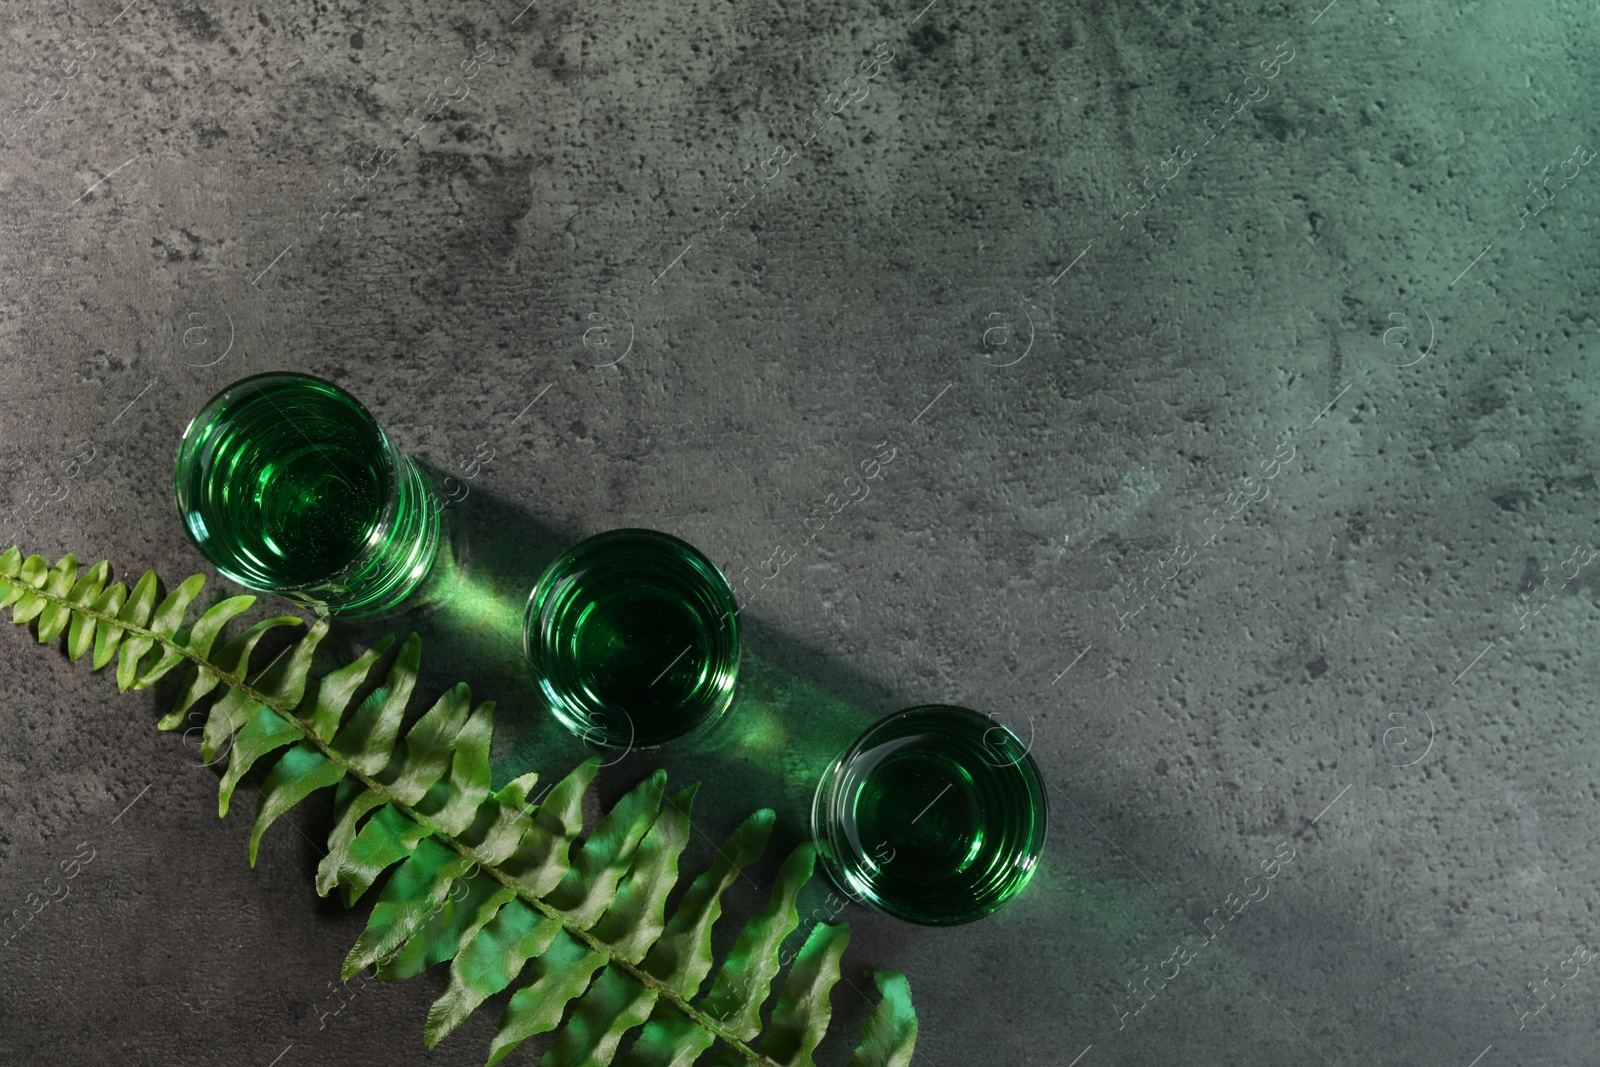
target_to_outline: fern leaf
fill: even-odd
[[[415,820],[404,815],[391,805],[383,805],[364,825],[356,836],[339,868],[338,879],[344,888],[343,898],[347,906],[353,905],[386,869],[409,855],[418,842],[428,835],[427,829]]]
[[[224,624],[254,605],[255,597],[240,596],[224,600],[210,608],[189,628],[184,645],[187,653],[202,660],[211,660],[211,649]],[[157,722],[158,729],[169,730],[177,727],[195,702],[212,691],[221,680],[219,674],[195,666],[191,672],[191,679],[177,707]],[[216,663],[223,664],[238,661],[238,650],[248,641],[250,648],[271,626],[259,624],[244,635],[233,638],[215,658]],[[96,609],[112,594],[125,595],[125,587],[118,583],[96,600]],[[280,617],[266,622],[282,625],[299,625],[300,619],[290,617]],[[101,625],[95,639],[99,645],[105,637],[105,627]],[[99,625],[91,617],[88,625]]]
[[[522,972],[528,960],[545,952],[562,928],[560,920],[541,915],[519,900],[511,900],[462,949],[452,962],[449,987],[430,1009],[424,1031],[424,1044],[431,1049],[468,1017],[486,999],[508,988]]]
[[[331,739],[331,748],[345,757],[349,765],[363,775],[375,775],[387,765],[405,708],[414,688],[420,657],[420,639],[414,634],[404,644],[392,667],[385,685],[360,705],[354,715]]]
[[[156,634],[135,633],[133,637],[123,637],[132,628],[143,629],[154,609],[159,580],[153,571],[146,571],[134,588],[117,615],[117,621],[125,625],[111,630],[112,640],[120,640],[116,679],[119,690],[126,691],[135,680],[139,661],[156,644]]]
[[[9,606],[19,600],[24,593],[23,584],[19,581],[23,560],[19,547],[13,546],[0,555],[0,579],[6,579],[0,582],[0,607]]]
[[[473,823],[458,836],[458,840],[465,845],[475,859],[486,865],[498,865],[514,852],[529,829],[526,814],[527,791],[537,780],[537,774],[530,774],[514,781],[479,806]]]
[[[301,739],[302,733],[295,726],[267,707],[258,705],[252,717],[235,737],[230,753],[230,759],[219,790],[219,816],[226,816],[232,794],[239,780],[260,758]]]
[[[362,821],[373,809],[385,803],[386,796],[367,789],[358,781],[347,778],[339,783],[335,801],[336,818],[334,828],[330,835],[327,853],[319,864],[316,883],[318,896],[326,896],[338,886],[341,878],[352,878],[354,874],[349,855]]]
[[[433,837],[423,837],[386,883],[370,916],[367,927],[345,959],[342,976],[348,978],[396,949],[420,927],[435,910],[442,907],[453,882],[467,872],[472,862],[453,852]]]
[[[911,1001],[909,984],[903,975],[879,970],[868,971],[880,993],[880,1002],[869,1019],[861,1042],[847,1067],[910,1067],[918,1029],[916,1016]]]
[[[585,842],[567,874],[547,899],[552,906],[566,913],[567,921],[585,930],[595,923],[614,896],[617,884],[630,867],[637,847],[652,824],[662,799],[665,785],[665,771],[658,770],[627,793],[602,820]]]
[[[471,874],[456,882],[439,908],[425,919],[422,925],[396,950],[381,961],[377,977],[387,980],[397,980],[412,976],[431,966],[452,960],[517,893],[484,874]]]
[[[529,963],[532,979],[513,994],[502,1016],[492,1041],[486,1067],[490,1067],[507,1056],[529,1037],[554,1030],[559,1025],[568,1004],[582,993],[597,970],[606,963],[606,955],[591,949],[564,929],[553,941],[548,949]]]
[[[366,682],[372,667],[393,643],[392,635],[383,638],[354,662],[324,675],[320,680],[316,700],[309,716],[313,734],[319,741],[330,741],[339,729],[354,693]]]
[[[678,858],[690,839],[690,823],[688,812],[699,785],[693,785],[679,792],[657,816],[638,848],[628,874],[617,890],[610,906],[591,932],[620,958],[637,963],[665,930],[665,900],[678,879]]]
[[[260,839],[267,828],[278,818],[316,789],[334,785],[346,774],[347,768],[331,761],[308,743],[302,741],[283,755],[278,761],[262,786],[258,811],[249,842],[249,858],[252,868],[256,863]]]
[[[128,593],[127,587],[122,582],[118,582],[104,590],[94,603],[93,609],[97,623],[91,669],[98,671],[107,665],[116,652],[123,632],[114,622],[126,600]]]
[[[769,995],[772,980],[779,968],[778,958],[779,946],[799,922],[794,899],[813,871],[815,846],[804,844],[796,848],[784,862],[767,908],[749,921],[728,956],[702,1006],[703,1010],[723,1021],[723,1026],[744,1041],[752,1039],[760,1030],[759,1010]]]
[[[758,1049],[771,1060],[787,1067],[814,1067],[811,1054],[823,1036],[831,1019],[829,992],[839,979],[839,961],[849,940],[849,925],[817,924],[802,947],[786,980]]]
[[[440,697],[433,707],[407,731],[406,753],[393,773],[385,773],[382,780],[388,792],[404,804],[418,804],[451,769],[454,743],[469,716],[471,705],[470,689],[464,684],[457,684]]]
[[[540,1067],[589,1067],[611,1063],[619,1044],[628,1031],[643,1024],[649,1016],[657,1000],[657,994],[623,971],[610,967],[592,984],[576,1005],[570,1017],[540,1062]]]
[[[490,774],[488,755],[492,726],[493,702],[486,702],[475,709],[455,736],[449,770],[416,804],[417,813],[447,834],[459,834],[471,824],[478,806],[489,792]]]
[[[675,796],[659,814],[639,845],[631,871],[616,892],[614,901],[591,932],[611,949],[617,958],[637,963],[664,930],[665,899],[677,880],[677,861],[690,836],[688,810],[698,786],[691,786]],[[545,1067],[609,1063],[626,1032],[646,1022],[658,998],[656,993],[622,970],[609,967],[578,1001],[568,1025],[564,1027],[541,1063]]]
[[[166,646],[162,655],[153,666],[143,673],[132,686],[136,689],[147,688],[171,670],[184,663],[190,651],[202,657],[208,655],[210,646],[221,627],[227,620],[242,612],[254,603],[254,597],[242,596],[222,601],[209,610],[191,627],[176,635],[174,644]]]
[[[23,625],[38,617],[47,603],[46,599],[37,592],[45,587],[51,573],[48,562],[41,555],[30,555],[21,565],[16,575],[7,577],[12,578],[13,592],[8,601],[15,601],[12,611],[14,624]],[[75,565],[75,559],[69,555],[62,559],[61,565]]]
[[[174,729],[181,724],[194,704],[210,693],[227,678],[243,678],[247,672],[250,658],[261,638],[275,628],[303,625],[301,619],[284,616],[263,620],[244,632],[230,639],[211,662],[215,666],[210,670],[196,669],[196,674],[172,711],[157,722],[158,728],[166,730]],[[97,642],[106,634],[103,628]]]
[[[688,1067],[718,1040],[716,1033],[699,1026],[686,1015],[658,1006],[622,1063],[622,1067]]]
[[[153,632],[161,637],[173,637],[181,624],[184,613],[203,585],[205,577],[197,574],[192,576],[171,592],[155,611],[148,625]],[[132,688],[146,688],[184,660],[181,647],[174,643],[163,645],[163,653],[152,666],[130,682]],[[147,639],[137,637],[134,642],[124,643],[124,657],[133,644]]]
[[[722,894],[764,849],[776,816],[772,809],[762,809],[751,815],[718,850],[718,858],[711,868],[692,883],[660,938],[645,957],[643,969],[663,986],[687,997],[698,989],[714,963],[711,947],[711,929],[720,914]],[[681,1013],[657,1001],[646,1023],[645,1028],[622,1062],[629,1067],[648,1067],[655,1064],[689,1064],[715,1041],[715,1034],[697,1026]]]
[[[714,963],[711,947],[711,930],[721,912],[721,897],[746,866],[755,861],[764,849],[775,821],[775,813],[770,809],[762,809],[749,816],[718,851],[718,858],[710,869],[694,881],[682,899],[663,936],[655,942],[644,961],[644,970],[669,988],[683,995],[691,995],[698,990]]]
[[[38,616],[37,637],[41,644],[53,643],[67,627],[71,617],[70,592],[80,584],[80,570],[75,559],[69,555],[61,560],[57,567],[50,571],[46,581],[45,592],[62,597],[65,603],[50,601],[45,602]]]
[[[110,573],[108,561],[100,561],[73,586],[68,598],[74,606],[83,607],[92,606],[100,596]],[[68,655],[70,660],[76,662],[92,648],[96,622],[93,617],[80,612],[70,612],[71,617],[68,640]]]
[[[398,980],[448,962],[449,984],[428,1012],[423,1041],[431,1049],[497,992],[512,991],[488,1050],[493,1065],[534,1034],[556,1032],[541,1067],[609,1065],[632,1035],[624,1067],[688,1067],[720,1040],[724,1062],[771,1067],[807,1067],[831,1020],[830,994],[849,935],[845,926],[814,928],[784,982],[764,1032],[760,1018],[780,968],[778,946],[797,924],[795,898],[814,870],[814,846],[800,845],[783,863],[766,908],[749,920],[719,968],[712,952],[712,929],[722,913],[722,897],[766,846],[776,816],[759,810],[738,827],[666,920],[665,910],[690,833],[689,813],[697,785],[667,797],[664,771],[647,776],[613,805],[580,846],[583,801],[600,763],[588,760],[530,800],[538,776],[529,773],[491,792],[489,757],[494,704],[473,705],[465,684],[449,689],[401,735],[420,666],[420,640],[414,633],[397,650],[382,683],[356,701],[394,640],[386,637],[354,661],[312,679],[312,662],[332,622],[322,617],[262,669],[250,663],[261,637],[302,620],[287,616],[262,620],[213,649],[229,622],[255,604],[252,596],[226,598],[183,625],[205,579],[195,574],[159,599],[160,579],[146,571],[130,592],[103,561],[83,573],[70,554],[52,565],[15,547],[0,554],[0,603],[47,644],[66,634],[66,655],[100,670],[116,657],[118,689],[146,688],[185,664],[192,671],[160,729],[175,729],[200,700],[217,693],[204,718],[202,755],[230,755],[218,792],[223,815],[245,774],[268,761],[247,851],[254,866],[264,831],[315,790],[335,787],[335,823],[315,883],[320,895],[339,889],[351,905],[383,879],[364,931],[344,961],[344,976],[374,965],[380,978]],[[849,1067],[909,1067],[917,1022],[904,976],[870,971],[881,996]],[[695,997],[715,968],[709,993]]]
[[[599,768],[599,758],[591,758],[576,767],[553,789],[532,817],[532,826],[524,835],[514,853],[500,864],[500,868],[520,888],[532,896],[542,897],[561,883],[569,868],[570,849],[582,828],[582,799],[589,785]]]

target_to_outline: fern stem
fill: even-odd
[[[41,599],[130,634],[147,637],[163,648],[176,652],[262,706],[267,707],[298,729],[328,760],[343,767],[345,772],[423,827],[442,842],[486,872],[547,918],[560,922],[566,933],[610,960],[609,965],[619,967],[642,986],[681,1011],[690,1021],[711,1034],[756,1067],[782,1067],[725,1030],[710,1016],[696,1008],[687,998],[623,957],[588,932],[571,924],[559,911],[516,884],[495,866],[478,859],[469,847],[390,794],[383,787],[353,766],[345,757],[315,735],[310,725],[238,676],[215,666],[210,660],[156,631],[126,621],[0,574],[0,581],[19,587]]]

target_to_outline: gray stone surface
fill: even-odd
[[[559,547],[613,526],[656,526],[702,546],[737,582],[807,536],[801,524],[884,441],[897,458],[752,600],[737,729],[696,750],[618,763],[600,779],[607,801],[654,766],[702,782],[690,870],[755,805],[778,809],[777,856],[803,837],[810,782],[861,725],[901,707],[939,700],[1005,714],[1028,731],[1051,792],[1052,837],[1034,884],[997,916],[958,929],[924,930],[854,909],[846,977],[876,966],[909,974],[922,1022],[917,1064],[1591,1063],[1599,980],[1566,961],[1596,938],[1593,603],[1595,184],[1573,146],[1595,144],[1593,13],[1577,6],[1079,2],[577,4],[155,4],[0,6],[0,541],[174,578],[205,568],[173,514],[171,455],[189,416],[216,390],[245,374],[286,367],[336,378],[442,478],[485,444],[496,453],[454,515],[462,564],[481,593],[387,622],[423,632],[426,692],[463,680],[499,703],[495,777],[568,768],[583,752],[540,713],[515,646],[524,591]],[[216,775],[179,736],[151,728],[162,707],[8,628],[0,673],[0,909],[14,909],[75,855],[94,857],[0,952],[0,1064],[478,1064],[497,1016],[492,1005],[428,1054],[420,1033],[440,972],[337,999],[331,984],[366,915],[316,898],[311,881],[330,806],[312,801],[269,832],[254,870],[244,858],[251,798],[215,818]],[[1268,892],[1202,945],[1197,924],[1292,848]],[[822,1062],[844,1063],[866,1003],[843,984]],[[1127,986],[1165,969],[1185,935],[1198,951],[1139,1013]],[[766,862],[733,906],[749,913],[773,879]],[[346,651],[386,629],[342,629]],[[840,113],[804,147],[806,121]]]

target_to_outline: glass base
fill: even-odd
[[[408,457],[399,454],[398,504],[394,525],[382,548],[354,572],[342,575],[335,584],[291,591],[279,594],[324,613],[345,619],[371,618],[398,610],[428,577],[439,551],[442,521],[436,497],[425,473]]]

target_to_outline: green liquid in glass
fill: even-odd
[[[990,718],[964,708],[932,704],[899,712],[871,726],[827,770],[814,798],[812,820],[823,868],[844,893],[885,913],[923,925],[949,925],[971,921],[993,912],[1023,888],[1031,877],[1045,838],[1047,807],[1043,783],[1025,746],[1013,733]]]
[[[649,748],[710,726],[732,702],[739,650],[735,599],[725,578],[709,560],[687,543],[654,530],[624,529],[602,534],[579,543],[548,567],[530,596],[524,627],[525,651],[554,714],[571,731],[604,747]]]
[[[374,614],[394,606],[424,577],[438,542],[437,506],[425,479],[355,399],[331,383],[305,375],[277,373],[242,379],[211,400],[189,425],[179,449],[176,476],[178,506],[192,540],[224,575],[247,587],[321,604],[340,615]]]

